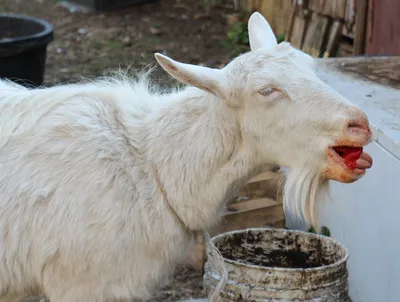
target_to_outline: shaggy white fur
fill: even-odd
[[[184,256],[192,238],[179,224],[167,206],[168,202],[191,230],[205,230],[218,223],[223,204],[236,189],[258,173],[277,164],[290,169],[286,186],[286,208],[311,222],[319,190],[325,182],[322,172],[328,164],[325,149],[341,137],[347,121],[363,114],[315,77],[312,58],[284,43],[278,45],[268,23],[257,13],[248,22],[252,51],[237,58],[221,70],[180,63],[160,54],[156,56],[162,67],[173,76],[190,87],[168,93],[161,92],[151,86],[146,75],[134,81],[123,75],[91,82],[30,90],[6,81],[0,81],[0,289],[4,302],[33,292],[45,293],[52,302],[104,302],[149,297],[155,286],[172,270],[172,266]],[[165,188],[167,201],[163,198],[160,186]],[[154,171],[158,173],[160,181],[156,181]]]

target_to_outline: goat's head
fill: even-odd
[[[316,64],[312,57],[292,47],[286,41],[278,45],[275,35],[266,20],[258,13],[254,13],[249,20],[249,35],[251,51],[238,57],[220,70],[180,63],[160,54],[156,54],[157,61],[172,76],[182,82],[199,88],[215,95],[229,107],[238,111],[238,117],[242,132],[242,138],[246,147],[254,154],[255,160],[262,164],[272,163],[288,168],[293,172],[286,191],[290,195],[292,207],[303,213],[308,221],[314,220],[310,216],[316,196],[312,197],[325,180],[330,179],[346,183],[358,180],[372,164],[372,160],[368,154],[362,152],[362,147],[371,141],[371,132],[366,115],[319,79],[315,73]]]

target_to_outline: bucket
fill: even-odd
[[[53,39],[53,26],[47,22],[39,19],[11,14],[2,14],[0,16],[0,78],[6,78],[26,86],[40,86],[43,82],[44,76],[47,46]]]
[[[299,231],[281,229],[259,228],[255,228],[224,233],[212,238],[211,242],[223,257],[223,265],[228,273],[221,291],[213,301],[254,301],[285,302],[290,301],[351,302],[348,292],[348,273],[347,269],[348,251],[342,244],[328,237]],[[217,268],[221,266],[221,261],[209,246],[207,252],[208,259],[205,265],[204,283],[210,298],[221,278],[222,273]]]

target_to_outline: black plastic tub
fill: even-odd
[[[53,40],[54,36],[53,26],[49,23],[43,20],[39,19],[11,14],[0,13],[0,78],[6,78],[25,86],[38,86],[42,85],[44,78],[45,67],[47,48],[48,44]]]

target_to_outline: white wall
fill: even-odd
[[[327,203],[325,214],[321,213],[321,223],[330,229],[332,237],[340,241],[348,248],[350,255],[348,263],[350,294],[354,302],[400,302],[400,160],[393,156],[374,141],[364,149],[374,158],[374,165],[362,179],[352,184],[343,184],[336,182],[332,182],[331,187],[332,196],[336,204]],[[301,225],[292,223],[288,216],[288,227],[302,229]]]

